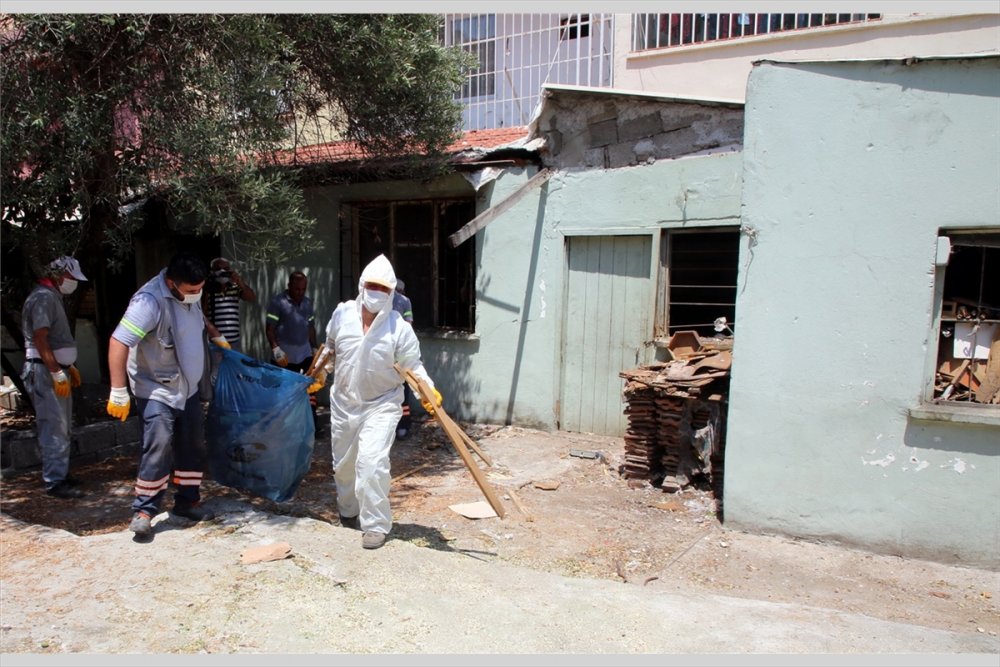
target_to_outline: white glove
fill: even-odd
[[[230,350],[231,346],[228,342],[224,336],[220,336],[211,338],[211,342],[217,346],[223,349]]]
[[[127,419],[130,407],[130,397],[126,387],[117,388],[112,386],[106,410],[109,415],[124,421]]]
[[[70,395],[71,391],[70,382],[69,378],[63,369],[58,370],[60,371],[51,374],[55,395],[61,398],[64,398]]]
[[[282,367],[287,367],[288,363],[288,359],[286,353],[278,346],[272,347],[272,354],[277,364]]]

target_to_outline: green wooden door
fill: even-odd
[[[622,394],[623,382],[619,372],[650,362],[653,349],[645,344],[651,335],[651,236],[589,236],[567,237],[568,277],[563,321],[562,374],[560,397],[560,428],[564,430],[609,435],[624,435],[627,425]]]

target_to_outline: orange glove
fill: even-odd
[[[71,392],[70,379],[67,375],[66,372],[61,369],[55,373],[51,373],[54,391],[57,397],[64,398],[69,396]]]
[[[130,396],[126,387],[116,388],[112,387],[106,409],[107,414],[122,421],[126,420],[129,414],[130,408]]]
[[[68,374],[70,378],[71,387],[76,388],[80,387],[82,383],[82,377],[79,371],[75,366],[76,365],[71,365],[67,370]]]
[[[435,413],[435,408],[441,405],[443,399],[441,393],[435,388],[433,389],[434,395],[434,403],[433,405],[429,402],[421,400],[421,404],[428,413],[432,415]]]

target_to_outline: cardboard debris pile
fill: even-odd
[[[722,449],[725,412],[723,406],[728,396],[729,372],[732,362],[731,339],[700,339],[695,331],[674,333],[667,348],[673,358],[669,361],[646,365],[619,373],[625,380],[624,394],[629,425],[625,437],[624,477],[639,483],[650,483],[672,493],[698,481],[709,484],[718,492],[722,479]]]

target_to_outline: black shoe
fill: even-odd
[[[197,522],[213,519],[214,515],[211,511],[199,506],[201,505],[178,501],[174,505],[172,512],[176,515]]]
[[[63,481],[58,483],[54,486],[46,490],[46,493],[59,498],[70,499],[82,498],[85,494],[81,490],[73,488],[65,481]]]
[[[360,529],[359,516],[350,517],[346,517],[341,514],[339,517],[340,525],[344,527],[356,530]]]
[[[70,475],[69,475],[62,481],[67,485],[74,487],[78,486],[82,484],[82,480],[79,479]]]

